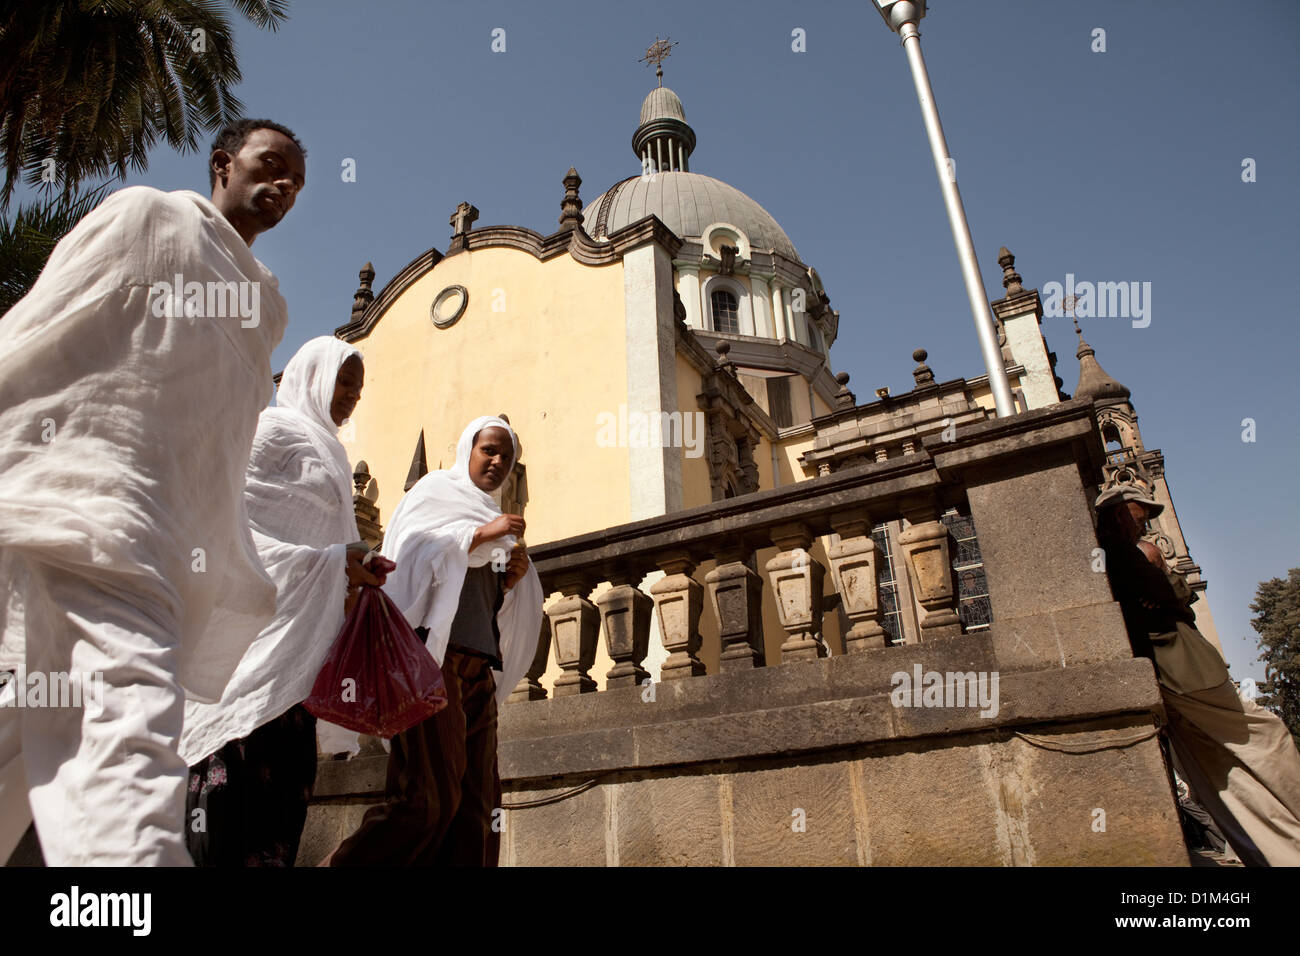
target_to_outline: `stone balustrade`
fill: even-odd
[[[994,618],[1021,618],[1025,610],[1015,596],[1029,584],[1050,604],[1054,594],[1072,595],[1078,605],[1109,601],[1104,578],[1089,572],[1093,540],[1080,468],[1095,477],[1102,461],[1089,403],[1078,401],[1006,419],[975,422],[947,434],[926,436],[911,455],[858,465],[790,485],[531,548],[546,593],[562,595],[547,606],[543,630],[561,670],[552,693],[557,697],[596,691],[598,682],[590,675],[601,634],[613,666],[604,677],[608,690],[643,683],[653,617],[668,656],[661,666],[662,681],[703,676],[701,619],[711,614],[721,639],[721,673],[827,656],[822,630],[828,576],[848,624],[843,647],[849,655],[886,646],[879,586],[879,555],[871,530],[881,520],[906,519],[896,546],[920,611],[919,640],[925,642],[961,636],[951,538],[939,516],[952,505],[968,509],[979,531]],[[761,615],[763,589],[769,588],[785,638],[777,661],[766,660]],[[509,699],[514,702],[539,700],[546,660],[540,650],[534,666]],[[1048,570],[1070,581],[1058,592],[1046,586]],[[644,592],[635,583],[656,570],[664,575]],[[828,535],[824,562],[814,555],[814,541]],[[758,567],[757,553],[774,547],[777,553]],[[1027,562],[1022,555],[1044,552],[1041,563]],[[714,565],[706,574],[695,574],[706,562]],[[588,599],[606,581],[612,587]]]

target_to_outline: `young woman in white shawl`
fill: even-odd
[[[365,382],[361,353],[340,340],[325,335],[308,341],[288,362],[279,385],[276,405],[262,410],[246,476],[245,499],[257,551],[277,589],[277,613],[243,657],[218,704],[188,702],[180,752],[190,765],[186,837],[196,864],[214,866],[293,866],[315,779],[317,756],[315,719],[302,705],[343,623],[346,607],[362,584],[381,584],[360,563],[368,547],[360,542],[353,509],[351,468],[336,432],[354,410]]]
[[[521,540],[526,524],[521,516],[501,513],[500,492],[518,457],[518,441],[506,420],[490,416],[474,419],[461,435],[453,468],[425,475],[400,502],[387,529],[382,553],[397,563],[384,588],[414,627],[425,634],[428,648],[442,668],[449,705],[439,713],[392,739],[385,803],[369,810],[357,832],[342,843],[329,860],[333,866],[496,866],[498,857],[501,786],[497,764],[497,712],[526,671],[534,655],[542,618],[543,588]]]

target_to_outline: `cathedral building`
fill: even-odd
[[[425,471],[449,467],[464,423],[481,414],[503,414],[520,435],[523,453],[503,495],[505,510],[524,514],[530,546],[577,536],[905,456],[994,417],[987,375],[941,379],[916,350],[913,390],[896,396],[883,389],[861,404],[831,357],[841,318],[815,267],[761,204],[692,161],[698,138],[676,93],[661,85],[646,95],[632,139],[631,175],[584,202],[576,169],[564,175],[558,228],[546,235],[519,225],[478,226],[479,209],[463,201],[450,217],[450,244],[416,256],[376,295],[369,262],[362,270],[349,321],[335,332],[364,353],[367,381],[364,399],[341,436],[357,471],[357,510],[363,532],[376,541],[402,495]],[[771,588],[763,591],[765,635],[757,654],[775,662],[919,640],[926,605],[902,558],[927,515],[871,520],[872,567],[879,584],[878,604],[865,622],[853,618],[826,577],[824,626],[811,639],[791,642]],[[1093,398],[1105,441],[1108,481],[1143,481],[1167,507],[1151,533],[1173,565],[1202,593],[1205,586],[1179,529],[1159,452],[1145,449],[1129,392],[1103,372],[1080,334],[1081,377],[1074,395]],[[1037,291],[1024,288],[1010,252],[1001,249],[1005,296],[992,305],[1017,412],[1046,408],[1067,399],[1041,328],[1043,310]],[[961,633],[988,627],[994,613],[984,581],[978,532],[966,507],[958,501],[935,516],[946,531]],[[716,673],[724,649],[715,625],[706,617],[698,659],[690,654],[691,673]],[[818,571],[839,553],[839,534],[802,541]],[[589,675],[581,672],[581,690],[602,688],[610,659],[602,645]],[[653,628],[645,668],[657,680],[667,655]],[[748,558],[755,573],[773,573],[777,547],[767,546]],[[517,696],[535,696],[553,684],[559,669],[553,663]],[[1203,593],[1198,613],[1203,632],[1218,644]],[[664,573],[654,572],[636,584],[647,591]],[[714,565],[705,562],[692,572],[704,582]]]

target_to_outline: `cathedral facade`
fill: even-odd
[[[635,173],[584,203],[576,169],[564,175],[559,228],[547,235],[519,226],[477,226],[478,210],[465,201],[452,213],[449,247],[424,251],[375,294],[372,266],[363,268],[350,319],[335,333],[362,351],[368,368],[365,398],[341,436],[358,473],[358,514],[374,538],[410,484],[428,470],[450,467],[463,424],[481,414],[503,414],[517,431],[524,450],[504,494],[503,506],[526,517],[528,543],[550,542],[784,486],[866,463],[895,460],[994,417],[987,375],[939,381],[917,349],[913,391],[860,403],[830,356],[841,320],[813,264],[804,261],[787,233],[757,201],[719,179],[690,169],[697,138],[678,95],[661,85],[646,95],[632,140]],[[1093,398],[1107,447],[1107,481],[1143,481],[1167,507],[1151,532],[1171,563],[1202,593],[1205,587],[1178,526],[1159,452],[1144,448],[1128,391],[1105,374],[1080,336],[1081,377],[1075,395]],[[883,516],[871,526],[873,572],[879,583],[877,626],[855,630],[843,607],[830,606],[810,655],[844,654],[855,640],[878,646],[919,641],[925,605],[902,557],[911,524],[905,516]],[[1002,249],[1005,296],[992,305],[1017,412],[1052,407],[1067,398],[1041,327],[1043,311],[1037,291],[1024,288],[1009,251]],[[938,515],[946,530],[961,633],[987,628],[995,612],[983,576],[978,530],[960,501]],[[776,661],[786,638],[772,591],[764,590],[764,653]],[[706,618],[700,661],[716,673],[723,642]],[[823,564],[839,545],[839,534],[808,540],[810,558]],[[667,654],[653,635],[645,666],[655,679]],[[767,547],[750,557],[755,572],[765,569],[778,551]],[[1197,622],[1218,643],[1203,593]],[[593,671],[600,686],[609,658],[601,647]],[[644,590],[663,577],[658,571],[639,583]],[[712,568],[706,563],[694,572],[702,582]]]

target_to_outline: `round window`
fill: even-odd
[[[431,306],[431,318],[434,325],[440,328],[448,328],[461,318],[466,309],[468,301],[468,291],[461,285],[452,285],[441,291],[436,297]]]

